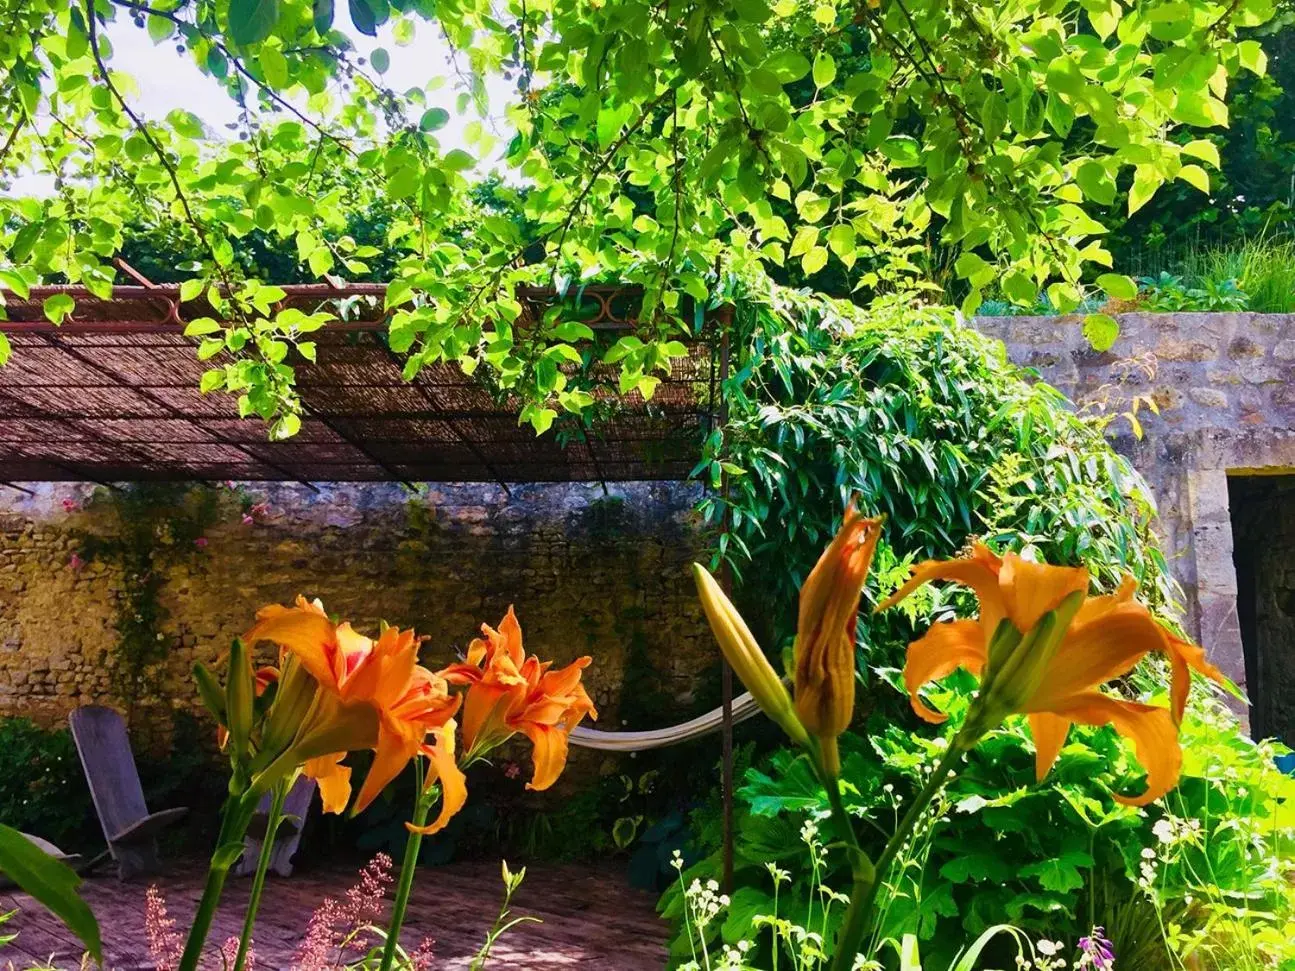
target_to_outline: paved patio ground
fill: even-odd
[[[535,971],[657,971],[664,966],[666,929],[654,912],[655,896],[630,888],[619,869],[559,864],[536,864],[528,867],[526,881],[514,898],[513,915],[533,915],[544,923],[520,925],[499,941],[487,968]],[[466,970],[497,912],[503,890],[498,863],[466,862],[420,869],[402,941],[412,950],[427,935],[435,939],[433,969]],[[312,913],[327,896],[339,900],[356,880],[357,868],[328,865],[284,879],[272,876],[267,884],[254,943],[258,971],[290,971]],[[84,894],[98,917],[105,942],[105,968],[115,971],[156,971],[147,951],[144,922],[146,882],[123,884],[110,874],[88,878]],[[18,931],[17,940],[0,949],[0,967],[26,968],[24,961],[49,961],[60,970],[80,967],[80,947],[63,926],[29,898],[13,892],[0,892],[0,910],[20,909],[3,931]],[[165,896],[170,915],[182,926],[195,907],[201,889],[202,863],[172,867],[154,881]],[[239,932],[250,881],[231,877],[210,940],[218,943]],[[205,966],[217,971],[222,965],[215,955]]]

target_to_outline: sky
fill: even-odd
[[[215,80],[201,73],[189,53],[177,53],[175,40],[154,44],[146,30],[135,27],[129,17],[119,15],[105,30],[114,53],[109,65],[134,77],[138,90],[127,99],[146,120],[161,120],[170,111],[180,107],[199,116],[216,134],[228,131],[224,126],[237,120],[239,108]],[[444,76],[447,83],[428,95],[428,107],[442,107],[451,113],[450,122],[435,134],[445,152],[457,147],[469,150],[463,133],[468,124],[479,118],[472,107],[465,116],[456,114],[457,89],[454,80],[449,49],[433,25],[419,20],[412,44],[402,47],[394,43],[389,24],[379,28],[376,39],[350,32],[358,52],[367,58],[374,48],[384,47],[390,56],[390,67],[382,79],[397,92],[425,85],[435,77]],[[512,133],[505,129],[504,109],[515,94],[508,80],[493,76],[485,81],[492,116],[483,120],[488,130],[499,137],[498,152]],[[48,194],[52,187],[52,178],[26,172],[14,180],[10,195]],[[301,108],[305,98],[292,98]]]

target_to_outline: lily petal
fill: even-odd
[[[1097,726],[1111,724],[1119,734],[1133,741],[1137,758],[1147,772],[1147,790],[1140,796],[1130,797],[1115,795],[1116,801],[1129,806],[1144,806],[1166,794],[1177,782],[1181,770],[1182,754],[1178,739],[1178,728],[1169,709],[1121,700],[1093,691],[1075,697],[1065,711],[1057,713],[1076,722]]]
[[[356,815],[363,811],[373,800],[404,768],[419,751],[424,737],[423,730],[384,717],[379,726],[377,742],[374,748],[374,758],[351,814]]]
[[[467,802],[466,777],[457,764],[455,754],[455,723],[453,718],[436,731],[436,743],[431,746],[423,746],[423,752],[429,758],[428,773],[425,784],[429,786],[439,783],[441,790],[441,809],[437,819],[427,825],[420,827],[407,822],[406,827],[409,831],[428,836],[442,830]]]
[[[1148,653],[1162,650],[1164,646],[1163,630],[1143,604],[1130,600],[1110,607],[1085,624],[1071,626],[1049,668],[1044,682],[1025,707],[1031,711],[1055,710],[1066,703],[1066,696],[1089,690],[1104,682],[1126,675]]]
[[[1064,744],[1072,723],[1070,719],[1046,712],[1029,714],[1028,721],[1036,749],[1036,778],[1040,783],[1046,777]]]
[[[1002,561],[984,544],[976,543],[969,557],[952,560],[928,560],[916,565],[909,579],[893,594],[876,607],[876,611],[887,609],[906,598],[919,587],[935,580],[949,580],[967,586],[975,593],[980,605],[980,616],[987,630],[993,630],[1007,613],[999,587],[999,577]]]
[[[933,624],[923,637],[909,645],[903,676],[913,709],[923,720],[938,724],[946,720],[948,716],[927,706],[918,695],[921,686],[946,676],[961,666],[978,675],[987,663],[987,649],[983,628],[977,620],[958,620]]]
[[[288,649],[299,658],[303,666],[321,684],[333,686],[337,684],[333,662],[335,652],[336,628],[323,613],[310,606],[285,607],[271,604],[257,612],[257,623],[245,633],[243,640],[249,647],[262,640],[269,640]]]
[[[568,736],[565,730],[552,726],[528,723],[521,728],[533,744],[534,774],[532,780],[525,785],[527,789],[539,791],[549,788],[561,774],[565,766],[568,753]]]
[[[1172,666],[1171,702],[1175,721],[1181,722],[1191,685],[1190,671],[1194,670],[1219,684],[1225,684],[1227,679],[1220,669],[1206,660],[1205,651],[1202,647],[1183,640],[1167,630],[1161,628]]]
[[[340,764],[347,752],[338,752],[307,760],[303,766],[303,774],[317,781],[324,812],[338,814],[343,813],[351,795],[351,768]]]
[[[1044,563],[1037,563],[1023,559],[1015,553],[1008,553],[1003,559],[1003,564],[999,574],[999,583],[1007,615],[1021,632],[1032,630],[1044,614],[1056,609],[1067,596],[1075,592],[1086,592],[1089,585],[1089,575],[1086,568],[1059,567]]]

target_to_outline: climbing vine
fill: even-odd
[[[78,558],[108,564],[113,576],[114,640],[109,650],[112,690],[129,706],[160,686],[159,667],[180,635],[167,629],[169,614],[160,597],[167,578],[180,566],[202,562],[207,546],[207,532],[221,516],[221,491],[182,483],[137,483],[118,488],[99,488],[85,503],[86,518],[95,527],[78,532]]]

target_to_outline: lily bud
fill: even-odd
[[[266,764],[283,751],[298,733],[319,689],[318,684],[302,666],[296,656],[288,655],[283,664],[278,687],[261,736],[262,761]]]
[[[232,643],[229,658],[229,667],[225,695],[225,707],[229,736],[233,746],[234,759],[241,762],[249,754],[249,743],[254,715],[255,693],[254,677],[249,655],[241,639],[235,639]]]
[[[193,673],[201,702],[213,716],[219,724],[224,725],[225,721],[225,693],[221,688],[217,680],[207,667],[200,662],[194,662]]]
[[[860,597],[880,533],[882,518],[862,519],[852,504],[846,511],[842,526],[811,572],[800,590],[798,627],[795,648],[795,707],[801,722],[809,732],[820,740],[824,770],[833,777],[840,772],[835,740],[848,727],[854,712],[856,622]]]
[[[809,735],[797,716],[790,694],[765,656],[742,617],[711,574],[701,565],[693,563],[693,572],[702,605],[713,633],[727,661],[765,714],[783,729],[793,741],[808,747]]]

